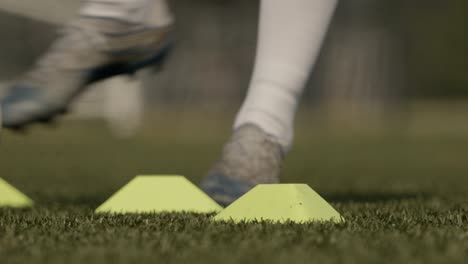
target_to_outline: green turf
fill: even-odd
[[[112,139],[103,124],[96,122],[65,122],[59,129],[35,128],[26,137],[4,132],[0,148],[0,175],[35,200],[38,206],[31,210],[0,209],[0,263],[281,263],[336,263],[340,262],[357,263],[465,263],[468,256],[468,126],[453,121],[451,126],[442,123],[455,118],[451,111],[437,116],[425,113],[416,121],[375,130],[358,131],[319,126],[305,113],[299,116],[296,146],[287,159],[283,181],[307,183],[324,196],[347,220],[345,224],[278,225],[263,223],[243,224],[239,225],[211,223],[207,216],[181,215],[102,216],[93,214],[93,209],[137,174],[183,174],[195,182],[199,181],[219,152],[220,146],[227,136],[232,115],[211,114],[167,113],[148,117],[148,125],[135,137],[123,140]]]

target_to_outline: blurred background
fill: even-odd
[[[462,0],[436,1],[393,1],[351,0],[341,2],[335,16],[320,59],[314,71],[303,101],[304,105],[324,108],[332,117],[348,119],[348,115],[365,114],[379,115],[392,108],[403,110],[412,102],[419,100],[462,99],[468,95],[467,52],[468,41],[467,22],[468,3]],[[140,95],[147,107],[167,105],[194,105],[211,108],[237,107],[243,98],[250,77],[255,49],[259,1],[200,0],[195,3],[173,0],[170,4],[177,19],[176,34],[178,41],[176,49],[164,71],[158,74],[145,74],[142,79],[143,91]],[[13,79],[29,68],[34,61],[48,46],[56,35],[58,27],[74,14],[79,5],[79,0],[58,1],[54,0],[22,1],[4,0],[0,12],[0,31],[2,38],[0,53],[0,80],[4,82]],[[89,111],[98,111],[96,106]]]
[[[298,116],[296,145],[286,169],[287,181],[306,181],[328,192],[355,192],[359,190],[425,192],[449,186],[463,190],[457,183],[468,171],[465,162],[468,152],[468,0],[424,0],[408,1],[342,0],[339,4],[320,57],[307,86]],[[202,0],[192,1],[170,0],[171,7],[176,17],[177,46],[163,71],[157,74],[146,72],[139,75],[139,79],[117,78],[100,84],[76,103],[74,113],[65,124],[54,130],[40,128],[31,136],[23,138],[7,133],[3,140],[1,170],[13,170],[16,178],[28,178],[29,171],[11,165],[29,158],[34,167],[68,194],[74,192],[58,176],[78,169],[83,185],[81,192],[98,192],[99,187],[88,189],[98,173],[115,176],[118,180],[102,188],[112,189],[136,173],[158,172],[185,173],[198,180],[216,157],[222,144],[229,134],[230,125],[246,92],[254,60],[259,1],[245,0]],[[56,36],[57,29],[77,10],[79,0],[31,0],[25,1],[1,0],[0,5],[0,88],[29,68]],[[84,155],[92,148],[103,157],[100,162]],[[38,164],[34,154],[26,150],[36,147],[44,160]],[[62,169],[46,167],[58,160],[65,164]],[[19,182],[36,193],[35,186]],[[71,161],[71,157],[80,157],[81,162]]]

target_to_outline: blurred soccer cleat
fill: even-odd
[[[224,206],[228,205],[247,192],[258,184],[279,183],[279,176],[283,159],[283,151],[281,146],[270,136],[257,126],[251,124],[247,124],[237,129],[233,134],[231,138],[225,145],[220,159],[202,182],[201,187],[207,194],[220,204]]]
[[[8,128],[21,128],[29,123],[40,122],[51,122],[56,115],[66,112],[68,106],[73,99],[84,91],[89,84],[120,74],[132,74],[142,68],[149,66],[159,66],[168,53],[172,43],[170,37],[171,27],[149,27],[139,24],[129,24],[110,19],[86,18],[78,18],[63,29],[61,36],[51,47],[49,51],[40,59],[33,69],[10,87],[5,97],[0,101],[2,113],[2,126]]]

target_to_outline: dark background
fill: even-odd
[[[342,98],[348,101],[382,101],[427,98],[457,98],[468,96],[468,64],[467,60],[468,34],[468,2],[461,0],[435,1],[393,1],[349,0],[340,2],[319,62],[305,96],[307,102],[327,102]],[[197,103],[202,102],[223,103],[241,100],[247,86],[254,57],[257,25],[258,1],[240,0],[209,0],[189,1],[169,1],[176,17],[176,29],[177,47],[167,66],[167,71],[153,78],[147,85],[151,100],[159,103]],[[29,67],[34,60],[48,45],[55,36],[56,26],[0,12],[0,32],[2,39],[0,54],[0,79],[12,79]]]

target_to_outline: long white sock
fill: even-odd
[[[304,86],[313,65],[316,60],[331,18],[338,0],[262,0],[261,4],[257,52],[254,71],[246,98],[234,124],[234,129],[248,123],[256,124],[266,132],[277,139],[286,152],[290,149],[293,138],[293,125],[295,112]]]
[[[143,24],[147,26],[166,26],[173,23],[173,17],[167,4],[167,0],[86,0],[83,5],[80,11],[80,15],[84,16],[106,18],[119,20],[125,22],[139,24]]]

